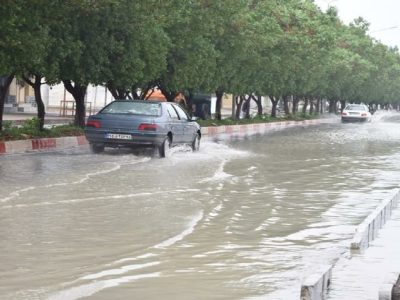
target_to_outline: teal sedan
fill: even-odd
[[[96,114],[89,117],[84,130],[92,152],[97,153],[104,151],[105,147],[129,147],[133,148],[144,147],[152,147],[157,149],[161,157],[168,156],[169,150],[172,146],[183,144],[190,145],[193,151],[199,151],[201,135],[200,125],[188,115],[184,109],[178,104],[171,102],[161,102],[141,100],[116,100],[107,105]]]

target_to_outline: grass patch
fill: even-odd
[[[14,126],[11,121],[7,121],[3,122],[3,131],[0,132],[0,141],[4,141],[21,140],[39,138],[53,138],[67,136],[76,136],[84,134],[84,132],[82,128],[71,125],[57,125],[50,128],[46,128],[43,130],[39,130],[39,121],[36,117],[25,121],[22,125],[18,126]]]

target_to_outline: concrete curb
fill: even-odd
[[[328,122],[328,120],[320,119],[312,119],[314,120],[292,121],[286,121],[266,123],[247,124],[239,125],[213,126],[206,127],[202,127],[201,130],[202,135],[211,136],[221,134],[235,134],[258,133],[263,133],[271,131],[278,130],[291,127],[304,126],[315,125]]]
[[[49,138],[31,139],[14,141],[0,142],[0,154],[14,154],[30,152],[35,151],[45,151],[59,149],[64,149],[76,147],[88,144],[85,136],[70,136],[72,137]]]
[[[379,231],[390,218],[393,210],[397,207],[400,197],[400,191],[396,190],[393,196],[387,200],[383,201],[356,229],[356,233],[352,241],[350,246],[351,250],[362,251],[369,247],[370,242],[372,242],[376,237]]]
[[[48,138],[0,142],[0,154],[14,154],[35,151],[57,150],[71,148],[83,145],[87,145],[88,143],[85,136],[76,136],[72,137]],[[241,125],[218,126],[202,127],[201,130],[202,135],[211,136],[221,134],[245,134],[264,133],[268,131],[278,130],[291,127],[315,125],[318,124],[332,122],[332,121],[324,119],[312,119],[314,120],[294,121],[287,121],[268,123],[249,124]]]
[[[325,265],[327,266],[322,266],[320,271],[311,275],[304,280],[301,287],[301,291],[300,300],[318,300],[325,299],[325,297],[328,292],[332,278],[332,271],[333,265]]]

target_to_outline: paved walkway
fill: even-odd
[[[387,275],[393,271],[400,272],[400,208],[397,208],[391,218],[380,231],[377,239],[373,241],[368,249],[363,254],[349,255],[340,259],[333,268],[332,273],[332,285],[327,299],[332,300],[370,300],[377,300],[381,284],[385,282]]]
[[[26,113],[5,113],[7,114],[3,114],[3,121],[11,121],[16,124],[20,124],[26,120],[31,119],[37,116],[36,114]],[[73,121],[73,117],[61,117],[57,114],[53,113],[47,113],[45,117],[45,123],[48,124],[67,124]]]

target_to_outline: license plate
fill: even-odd
[[[120,134],[108,133],[107,135],[106,133],[106,138],[109,139],[117,139],[128,140],[132,139],[132,136],[127,134]]]

